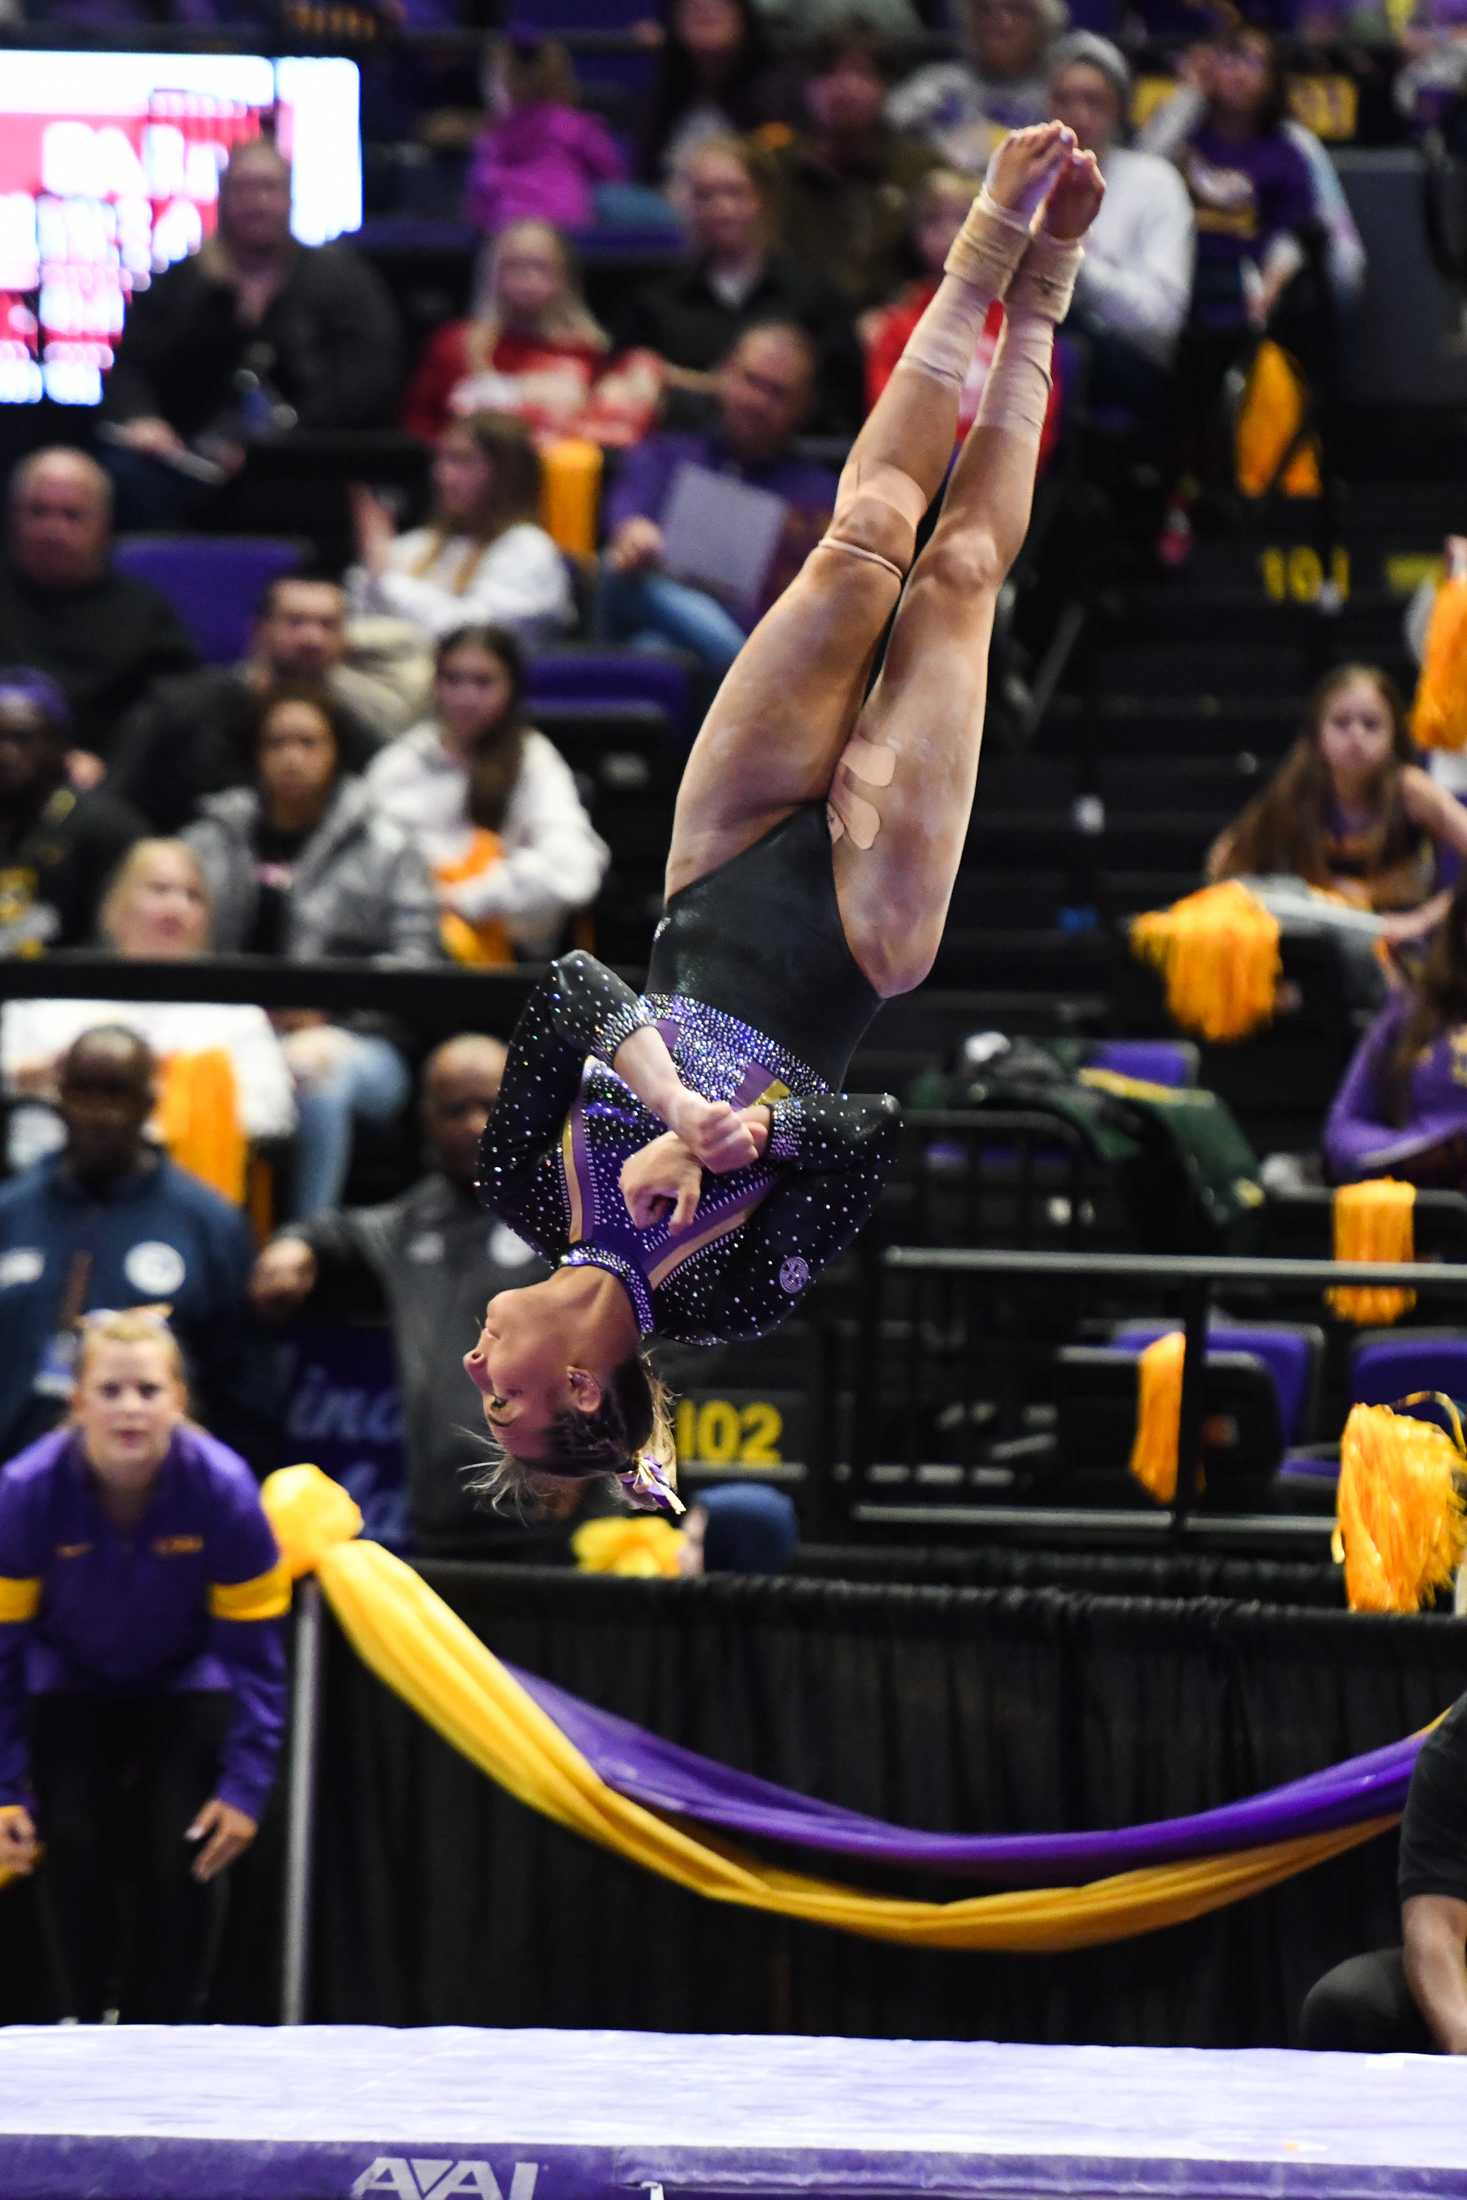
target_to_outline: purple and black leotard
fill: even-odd
[[[480,1151],[479,1195],[548,1260],[558,1265],[591,1263],[616,1274],[628,1291],[642,1334],[700,1345],[763,1334],[789,1316],[820,1269],[846,1249],[873,1208],[896,1144],[898,1109],[892,1097],[834,1091],[880,1001],[851,955],[839,920],[824,812],[814,804],[796,811],[751,848],[673,898],[657,931],[646,989],[640,996],[601,963],[580,951],[560,958],[532,994],[514,1034],[502,1089]],[[619,1046],[646,1023],[659,1028],[685,1085],[709,1099],[770,1106],[772,1129],[765,1157],[724,1176],[705,1173],[697,1213],[686,1228],[635,1229],[619,1189],[622,1164],[666,1128],[609,1067]]]

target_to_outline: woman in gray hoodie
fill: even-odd
[[[213,907],[212,949],[308,961],[330,958],[416,964],[439,960],[441,953],[436,896],[422,856],[369,801],[362,783],[341,771],[339,732],[331,699],[315,687],[286,684],[262,696],[256,721],[254,783],[209,796],[184,836],[199,858]],[[349,1166],[353,1118],[386,1121],[404,1106],[410,1091],[409,1069],[397,1045],[371,1020],[330,1021],[322,1011],[286,1011],[276,1017],[297,1088],[298,1127],[287,1208],[293,1220],[338,1204]]]

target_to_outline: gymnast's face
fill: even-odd
[[[599,1385],[573,1362],[580,1323],[541,1283],[503,1292],[489,1302],[480,1336],[464,1362],[465,1371],[481,1394],[485,1422],[517,1458],[531,1462],[543,1453],[553,1420],[572,1407],[593,1412],[600,1399]]]

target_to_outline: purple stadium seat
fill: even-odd
[[[1351,1359],[1350,1398],[1355,1403],[1393,1405],[1417,1392],[1440,1392],[1454,1398],[1467,1397],[1467,1335],[1457,1332],[1416,1331],[1405,1333],[1364,1337],[1356,1344]],[[1332,1491],[1338,1479],[1339,1461],[1337,1449],[1327,1455],[1289,1454],[1274,1482],[1282,1497],[1299,1497],[1304,1503]],[[1415,1416],[1449,1429],[1450,1417],[1441,1409],[1425,1404],[1411,1409]]]
[[[1338,1452],[1322,1449],[1317,1452],[1301,1451],[1288,1453],[1271,1481],[1270,1487],[1279,1507],[1287,1511],[1316,1514],[1333,1512],[1339,1473]]]
[[[1162,1040],[1114,1040],[1099,1042],[1090,1054],[1087,1066],[1174,1089],[1195,1085],[1198,1074],[1198,1050],[1191,1042]]]
[[[633,649],[590,647],[537,655],[528,663],[527,700],[532,709],[581,709],[589,713],[626,704],[647,704],[662,710],[674,725],[689,731],[694,699],[687,669],[680,661]]]
[[[258,598],[268,582],[299,567],[303,561],[303,544],[281,538],[196,535],[138,535],[119,538],[113,555],[118,569],[152,584],[168,598],[209,664],[231,664],[245,653]]]
[[[1420,1331],[1362,1339],[1356,1344],[1351,1361],[1351,1397],[1354,1402],[1390,1405],[1416,1392],[1441,1391],[1454,1398],[1467,1398],[1467,1334]]]
[[[1209,1351],[1250,1354],[1262,1362],[1271,1372],[1278,1399],[1280,1421],[1286,1446],[1308,1442],[1314,1406],[1315,1377],[1323,1342],[1321,1332],[1306,1325],[1214,1322],[1209,1329]],[[1138,1351],[1181,1325],[1173,1321],[1138,1320],[1119,1325],[1110,1341],[1115,1347]]]

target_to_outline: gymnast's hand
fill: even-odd
[[[621,1191],[634,1227],[642,1231],[667,1221],[673,1230],[682,1230],[693,1221],[702,1186],[702,1166],[677,1135],[668,1132],[630,1156],[623,1165],[620,1177]]]
[[[752,1164],[764,1149],[749,1118],[760,1111],[736,1111],[726,1102],[712,1102],[682,1087],[664,1120],[702,1166],[714,1173],[727,1173]]]

